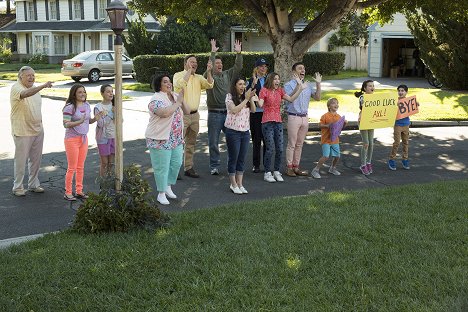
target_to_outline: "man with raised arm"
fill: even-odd
[[[193,168],[193,157],[195,149],[196,141],[199,130],[199,125],[200,115],[198,111],[200,103],[201,91],[205,89],[209,89],[213,88],[212,66],[212,62],[208,60],[207,69],[207,78],[204,77],[196,72],[198,66],[196,57],[193,55],[187,55],[184,60],[184,70],[180,72],[175,73],[173,79],[175,92],[178,92],[182,89],[184,89],[184,99],[189,106],[191,110],[190,114],[184,116],[184,139],[185,143],[184,164],[184,171],[185,175],[194,178],[198,178],[199,176]]]
[[[216,40],[213,39],[210,41],[211,45],[211,51],[210,60],[214,65],[212,70],[212,74],[214,81],[214,87],[207,90],[208,122],[208,135],[210,160],[209,162],[211,175],[219,175],[220,158],[219,145],[220,133],[225,131],[224,125],[227,114],[226,103],[225,105],[226,96],[230,91],[232,80],[238,78],[242,69],[243,64],[243,60],[241,52],[241,42],[237,39],[234,44],[234,51],[237,52],[234,67],[223,71],[223,65],[221,57],[215,55],[219,48],[220,47],[216,47]],[[205,76],[208,75],[206,71]]]
[[[299,169],[303,144],[308,131],[308,112],[309,102],[312,97],[317,101],[319,101],[321,96],[321,84],[322,76],[317,72],[313,78],[315,81],[316,87],[315,93],[311,82],[306,82],[307,86],[293,102],[288,102],[287,108],[288,118],[287,132],[288,134],[288,142],[286,152],[286,160],[287,164],[286,175],[293,177],[296,176],[308,176],[308,171]],[[305,75],[305,67],[303,63],[299,62],[292,65],[292,73],[298,75],[300,80],[304,81]],[[294,94],[299,86],[296,80],[292,79],[284,85],[285,92],[289,95]]]

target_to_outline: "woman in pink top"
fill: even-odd
[[[88,197],[83,191],[84,164],[86,159],[88,148],[88,143],[87,134],[89,130],[89,124],[93,123],[101,118],[106,113],[102,112],[98,113],[92,119],[90,106],[86,99],[87,95],[84,85],[79,84],[75,84],[71,87],[65,107],[63,109],[63,124],[66,129],[64,141],[68,166],[65,178],[65,192],[64,199],[70,201],[74,201],[78,198],[84,199]],[[76,172],[76,195],[72,195],[72,180]]]
[[[225,134],[228,151],[228,170],[230,182],[230,188],[233,193],[238,194],[247,194],[248,192],[243,185],[243,177],[245,161],[250,139],[250,112],[255,113],[255,105],[253,98],[255,95],[255,90],[250,89],[245,93],[246,84],[243,78],[238,78],[233,81],[230,92],[226,96],[227,117],[224,125],[226,128]]]
[[[264,180],[268,182],[284,181],[280,172],[280,168],[283,151],[283,129],[280,108],[283,99],[289,102],[293,102],[300,94],[300,92],[308,86],[301,81],[297,74],[293,74],[293,78],[297,80],[297,86],[292,96],[289,96],[280,85],[280,78],[278,74],[273,72],[268,75],[264,86],[261,90],[259,96],[259,107],[263,107],[264,110],[262,120],[262,131],[266,149],[264,157],[264,165],[265,169]],[[271,166],[273,151],[275,149],[275,158],[273,175],[271,172]]]

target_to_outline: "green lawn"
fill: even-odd
[[[63,75],[60,72],[61,66],[56,64],[10,64],[0,63],[0,79],[7,80],[17,80],[17,74],[20,68],[25,65],[30,66],[35,69],[36,75],[36,82],[42,83],[40,82],[55,81],[62,81],[71,80],[71,78]]]
[[[464,92],[434,89],[412,88],[408,95],[416,95],[417,99],[420,104],[420,113],[411,117],[412,120],[468,120],[468,93]],[[336,91],[326,91],[322,92],[322,100],[319,102],[311,101],[309,105],[311,108],[318,109],[323,108],[325,114],[327,109],[326,102],[329,98],[334,97],[338,99],[340,108],[337,112],[353,112],[357,114],[359,111],[358,99],[354,96],[354,92],[359,90],[338,90]],[[374,93],[397,92],[392,89],[377,89]]]
[[[367,71],[355,70],[344,70],[346,71],[342,71],[335,75],[325,75],[321,78],[325,81],[328,80],[338,80],[352,78],[367,77],[368,75]],[[313,81],[312,79],[312,75],[306,75],[305,79],[309,81]]]
[[[154,233],[136,232],[129,234],[91,235],[84,236],[67,232],[53,235],[0,251],[0,310],[5,311],[463,311],[468,305],[467,195],[468,180],[463,180],[346,192],[338,192],[253,202],[245,202],[216,208],[172,214],[172,227]]]

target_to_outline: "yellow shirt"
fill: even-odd
[[[26,98],[21,99],[20,95],[22,91],[28,89],[18,81],[11,87],[10,97],[11,111],[10,117],[11,121],[12,134],[16,136],[37,136],[43,131],[41,110],[42,100],[40,94],[38,93]]]
[[[184,77],[187,71],[183,70],[185,71],[178,72],[174,74],[173,83],[174,81],[174,89],[176,93],[179,93],[181,89],[184,89],[184,98],[185,102],[190,106],[191,111],[197,111],[200,104],[201,90],[213,88],[214,82],[210,84],[203,76],[198,74],[190,75],[189,80],[185,82]]]

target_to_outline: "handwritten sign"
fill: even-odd
[[[398,112],[396,118],[398,120],[419,113],[419,106],[416,100],[416,96],[413,96],[405,98],[399,99],[398,104]]]
[[[360,130],[364,130],[380,128],[393,127],[397,113],[398,107],[398,98],[396,92],[387,92],[389,93],[373,94],[364,94],[361,116],[359,127]]]
[[[339,136],[343,128],[345,121],[345,116],[342,116],[337,122],[330,124],[330,128],[331,142],[334,142]]]

